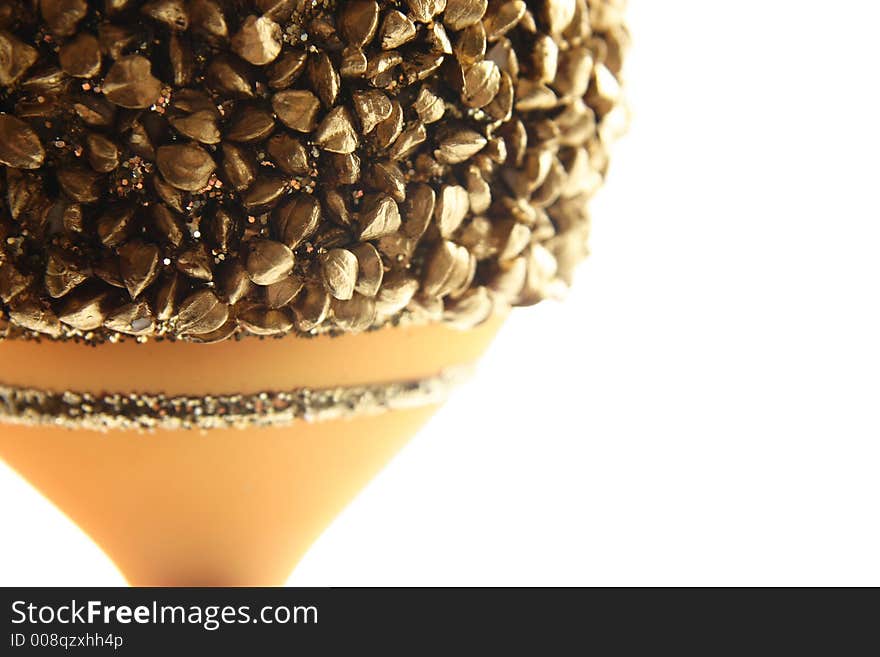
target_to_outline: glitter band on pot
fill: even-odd
[[[486,319],[494,306],[531,304],[559,292],[585,254],[589,224],[587,204],[606,176],[609,143],[625,119],[620,90],[623,51],[628,43],[621,0],[256,0],[238,4],[222,0],[61,0],[41,3],[12,0],[0,21],[0,194],[0,338],[36,337],[101,342],[122,336],[212,341],[238,336],[355,332],[395,322],[404,313],[421,321],[454,323],[465,328]]]
[[[154,430],[242,428],[286,426],[298,420],[313,422],[381,413],[385,411],[438,404],[446,399],[453,387],[465,380],[471,371],[470,367],[456,367],[445,371],[438,376],[409,381],[326,388],[300,388],[288,391],[269,391],[250,394],[196,396],[170,396],[134,393],[96,394],[69,392],[62,393],[0,385],[0,422],[30,425],[47,425],[99,431],[118,430]]]

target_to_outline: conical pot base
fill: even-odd
[[[186,431],[161,431],[145,436],[132,431],[103,434],[50,427],[3,426],[0,450],[5,461],[45,495],[97,542],[131,584],[156,586],[281,585],[315,539],[433,413],[433,407],[385,412],[380,415],[272,428],[212,430],[202,436]]]
[[[420,428],[437,408],[433,404],[311,423],[298,420],[287,426],[196,430],[159,430],[149,433],[115,429],[106,433],[61,427],[0,424],[0,456],[90,535],[133,586],[282,585],[308,548],[336,516]],[[118,390],[137,371],[139,391],[198,394],[287,389],[300,386],[348,385],[410,379],[434,375],[445,367],[471,363],[482,353],[501,323],[497,320],[475,330],[462,332],[439,326],[392,329],[341,338],[291,339],[208,345],[173,343],[87,347],[71,344],[0,343],[2,383],[55,389]],[[204,366],[209,351],[215,362],[203,381],[192,377],[193,370]],[[230,363],[246,354],[241,367],[228,369]],[[77,373],[78,360],[92,364]]]

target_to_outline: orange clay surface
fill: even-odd
[[[49,427],[22,427],[0,424],[0,456],[88,533],[115,563],[132,585],[273,585],[283,583],[308,548],[336,516],[419,429],[434,411],[435,407],[391,411],[380,415],[314,423],[298,422],[289,427],[198,431],[112,432],[106,434]],[[439,325],[394,329],[337,338],[254,340],[206,345],[179,343],[118,344],[89,347],[71,343],[0,342],[0,383],[60,390],[163,392],[169,394],[204,394],[389,381],[430,376],[446,366],[475,362],[502,324],[500,318],[465,333]]]
[[[268,389],[289,389],[302,386],[320,387],[391,381],[430,376],[450,365],[471,363],[478,358],[498,330],[502,318],[495,318],[470,331],[460,331],[440,324],[403,328],[389,328],[373,332],[335,337],[264,339],[255,338],[204,345],[181,342],[150,342],[139,345],[132,340],[93,347],[67,342],[0,341],[0,383],[34,388],[86,392],[116,392],[131,391],[177,395],[257,392]]]

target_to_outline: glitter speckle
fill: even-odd
[[[437,404],[443,401],[452,389],[470,375],[471,367],[466,366],[449,369],[437,376],[418,380],[332,388],[302,388],[285,391],[265,391],[253,394],[233,394],[196,397],[172,397],[134,393],[111,393],[99,396],[71,391],[61,393],[0,385],[0,421],[26,425],[51,424],[75,429],[152,431],[158,429],[191,429],[240,428],[266,426],[286,426],[297,420],[318,421],[375,414],[388,410]]]

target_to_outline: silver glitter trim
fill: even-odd
[[[385,411],[419,407],[444,402],[454,386],[469,377],[472,367],[458,367],[449,369],[434,377],[408,381],[329,388],[300,388],[288,391],[268,391],[251,394],[193,396],[171,396],[135,393],[109,393],[100,395],[72,392],[55,392],[28,388],[0,385],[0,422],[22,425],[46,425],[97,431],[122,430],[149,431],[159,429],[168,430],[269,427],[286,426],[298,420],[313,422],[381,413]]]

